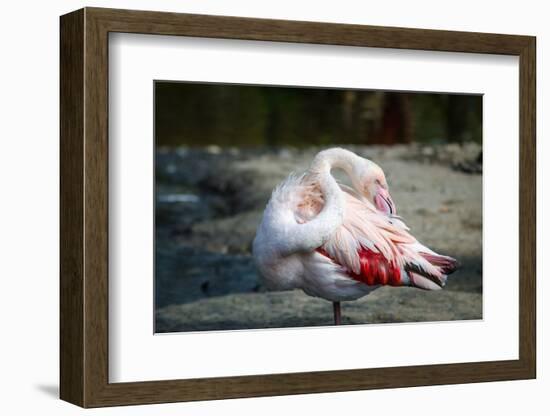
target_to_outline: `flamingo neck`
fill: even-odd
[[[319,186],[323,195],[325,201],[324,206],[318,217],[318,229],[315,230],[315,234],[322,237],[323,242],[326,241],[341,224],[343,220],[344,204],[344,195],[339,185],[331,173],[332,168],[339,168],[344,170],[351,177],[354,173],[354,165],[357,161],[358,157],[350,151],[338,148],[333,148],[318,153],[309,169],[309,174]]]
[[[332,148],[318,153],[311,164],[310,171],[314,174],[329,174],[333,168],[338,168],[343,170],[352,180],[357,177],[357,172],[360,159],[357,155],[347,150],[340,148]]]

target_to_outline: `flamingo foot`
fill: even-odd
[[[333,302],[334,323],[334,325],[341,325],[341,307],[340,302]]]

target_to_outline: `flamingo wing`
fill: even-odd
[[[345,193],[345,210],[343,223],[329,240],[317,251],[345,269],[348,276],[367,285],[390,285],[394,286],[411,285],[425,289],[438,289],[445,284],[446,276],[454,271],[457,266],[456,260],[436,253],[419,243],[409,232],[405,224],[397,217],[381,213],[373,204],[346,187],[341,187]]]

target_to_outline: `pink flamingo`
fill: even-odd
[[[396,214],[396,209],[389,193],[385,176],[381,168],[371,161],[360,157],[345,149],[333,148],[318,153],[306,173],[299,176],[292,174],[274,190],[266,208],[253,243],[253,255],[258,268],[268,288],[274,290],[302,289],[306,294],[333,302],[334,319],[336,326],[341,323],[340,302],[354,300],[366,295],[381,285],[410,286],[428,290],[438,290],[444,286],[448,275],[457,269],[457,261],[451,257],[440,255],[420,243],[409,233],[409,229]],[[353,188],[337,183],[331,173],[332,168],[343,169],[350,178]]]

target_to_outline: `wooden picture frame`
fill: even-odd
[[[60,371],[60,395],[62,399],[83,407],[91,407],[342,391],[536,378],[535,273],[536,232],[535,121],[535,37],[522,36],[336,24],[92,8],[86,8],[62,16],[60,22],[61,37],[60,52],[61,78],[60,104],[61,166]],[[108,39],[109,32],[115,32],[338,45],[511,55],[519,56],[520,84],[520,176],[519,359],[515,360],[281,374],[123,383],[109,383],[108,372]]]

